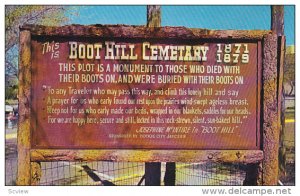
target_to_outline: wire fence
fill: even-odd
[[[145,171],[145,163],[133,162],[115,162],[105,161],[83,162],[57,161],[55,162],[41,162],[41,177],[39,185],[69,186],[76,185],[86,185],[90,186],[97,185],[145,185],[144,179]],[[204,162],[202,163],[176,163],[176,178],[175,185],[195,185],[199,186],[204,185],[208,186],[213,185],[228,185],[232,186],[239,185],[243,185],[243,181],[245,180],[247,166],[242,164]],[[16,185],[17,169],[17,155],[16,148],[12,148],[10,145],[6,145],[5,170],[6,168],[5,179],[5,183],[7,186],[12,185]],[[291,141],[286,151],[287,156],[286,173],[281,179],[284,185],[295,185],[295,163],[294,159],[295,155],[295,149]],[[161,173],[161,183],[163,186],[163,180],[166,168],[166,164],[162,162]]]
[[[115,162],[105,161],[83,162],[57,161],[55,162],[41,162],[41,177],[39,185],[63,186],[82,185],[88,186],[99,185],[130,185],[145,185],[144,179],[145,171],[145,163],[133,162]],[[242,164],[204,162],[202,163],[176,163],[176,178],[175,185],[183,186],[184,185],[195,185],[199,186],[204,185],[208,186],[215,185],[228,185],[232,186],[239,185],[243,185],[243,181],[245,180],[247,166]],[[12,185],[16,185],[17,169],[17,154],[16,149],[7,144],[6,150],[5,167],[6,171],[5,176],[5,183],[7,186]],[[287,172],[281,181],[286,185],[295,185],[295,163],[294,159],[295,155],[295,149],[292,144],[287,149]],[[166,164],[162,162],[161,173],[161,183],[163,186],[163,180],[166,168]]]
[[[60,161],[58,162],[41,162],[41,177],[39,185],[56,186],[89,185],[87,186],[100,185],[145,185],[144,179],[145,169],[145,163],[121,162],[98,161],[96,162],[72,162]],[[232,164],[210,163],[176,163],[176,185],[242,185],[246,174],[244,165],[240,164]],[[16,159],[6,159],[6,185],[16,185],[17,162]],[[165,172],[165,163],[162,163],[161,178],[162,184],[163,186],[163,179]]]
[[[137,185],[140,179],[143,175],[142,171],[144,171],[144,164],[142,163],[110,162],[106,161],[88,162],[69,162],[62,161],[58,162],[41,162],[42,173],[40,185]]]
[[[215,185],[242,185],[246,175],[246,166],[241,164],[225,164],[209,162],[207,163],[185,164],[177,164],[176,169],[176,185],[204,185],[208,186]]]
[[[129,162],[112,162],[106,161],[84,162],[79,162],[59,161],[57,162],[41,162],[41,177],[39,185],[63,186],[82,185],[88,186],[99,185],[130,185],[145,185],[144,179],[145,169],[145,163]],[[203,163],[176,163],[176,181],[175,185],[183,186],[184,185],[204,186],[218,185],[233,186],[237,185],[242,186],[245,179],[247,166],[242,164],[229,164],[209,162]],[[17,157],[11,157],[5,160],[6,168],[5,179],[6,185],[16,185],[17,169]],[[289,178],[282,180],[287,185],[293,185],[295,182],[295,175],[293,175],[293,171],[295,171],[295,162],[287,162],[288,173],[285,175]],[[161,183],[163,186],[163,180],[165,172],[165,163],[162,163],[161,176]]]

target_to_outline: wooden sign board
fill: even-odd
[[[277,136],[277,107],[276,103],[277,83],[277,37],[270,35],[271,31],[218,31],[202,29],[189,29],[182,27],[149,28],[142,26],[109,25],[105,26],[87,26],[75,25],[60,27],[50,27],[25,25],[21,28],[20,41],[20,89],[19,93],[20,109],[18,140],[18,177],[18,184],[30,184],[28,164],[40,161],[67,160],[95,161],[100,160],[153,162],[188,162],[213,161],[257,163],[263,160],[264,152],[269,152],[270,156],[266,156],[266,160],[273,156],[271,148]]]
[[[140,39],[107,37],[61,37],[33,36],[31,41],[32,55],[32,104],[32,109],[36,115],[32,120],[32,148],[56,148],[107,149],[111,148],[122,149],[254,149],[259,149],[259,111],[261,67],[261,41],[222,39],[159,39]]]

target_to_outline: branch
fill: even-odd
[[[8,70],[8,72],[12,72],[14,76],[15,74],[17,77],[18,70],[16,66],[9,61],[5,61],[6,70]]]
[[[61,10],[61,11],[65,10],[65,8],[61,6],[48,6],[39,11],[36,11],[31,14],[32,13],[26,13],[19,18],[20,19],[15,19],[15,24],[13,24],[10,26],[6,26],[6,29],[7,35],[14,36],[7,40],[6,38],[5,48],[5,52],[7,52],[13,47],[17,44],[17,39],[19,32],[19,26],[25,23],[32,23],[37,20],[39,20],[39,17],[45,15],[53,10],[53,11],[57,10],[57,11]]]
[[[55,10],[55,8],[57,8],[57,10],[64,10],[64,9],[63,7],[55,7],[51,6],[53,7],[49,7],[44,10],[42,10],[35,15],[36,16],[31,16],[30,18],[26,19],[25,23],[29,23],[30,21],[35,20],[40,16],[47,14],[45,13],[51,10]]]

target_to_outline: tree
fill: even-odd
[[[295,84],[295,55],[294,46],[288,46],[286,52],[285,61],[284,72],[284,76],[283,80],[284,84],[284,91],[285,95],[290,96],[294,96],[295,90],[294,92]]]
[[[66,24],[68,20],[67,14],[77,14],[75,8],[71,6],[59,6],[25,5],[21,6],[17,5],[10,5],[5,7],[5,49],[6,59],[5,57],[6,74],[13,75],[17,75],[18,71],[18,47],[19,27],[26,23],[29,24],[38,24],[52,26]]]

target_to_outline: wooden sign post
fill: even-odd
[[[145,185],[148,186],[160,186],[161,182],[161,164],[160,162],[148,163],[150,162],[146,163],[145,164]],[[161,27],[161,7],[156,5],[148,5],[147,8],[147,27],[151,28]]]
[[[275,148],[278,142],[278,123],[277,92],[277,37],[270,31],[224,31],[201,29],[190,29],[182,27],[152,27],[117,25],[104,25],[88,26],[74,25],[59,27],[50,27],[30,25],[24,25],[20,30],[20,87],[19,91],[20,109],[18,144],[18,185],[38,184],[41,175],[39,161],[99,161],[103,160],[141,162],[195,162],[208,161],[253,164],[263,163],[263,185],[274,185],[275,183],[266,172],[274,169]],[[146,164],[146,181],[153,185],[160,183],[160,176],[151,175],[147,177],[147,169],[160,171],[160,164]]]

